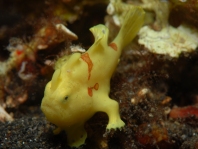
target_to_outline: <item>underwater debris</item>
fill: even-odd
[[[1,107],[5,111],[6,108],[16,108],[27,100],[29,95],[26,85],[30,82],[37,79],[35,78],[39,75],[44,75],[43,72],[44,68],[40,69],[38,68],[42,67],[38,65],[38,59],[37,55],[38,51],[52,48],[61,43],[70,40],[76,40],[77,36],[68,29],[62,24],[58,23],[53,25],[50,23],[44,26],[38,30],[29,42],[25,42],[19,38],[11,38],[9,42],[10,42],[6,49],[10,52],[9,57],[5,60],[0,62],[1,67],[0,68],[0,78],[2,87],[1,92],[2,96]],[[2,111],[1,116],[6,118],[1,120],[10,120],[6,113]],[[15,79],[11,78],[15,76]],[[21,89],[20,93],[18,89]]]
[[[87,51],[86,50],[80,46],[78,45],[72,45],[71,47],[70,45],[71,51],[72,52],[79,52],[83,53]]]
[[[163,28],[167,27],[168,23],[168,21],[167,21],[169,17],[170,9],[170,5],[169,1],[155,0],[142,0],[142,3],[140,4],[136,4],[139,5],[147,12],[148,11],[154,12],[155,14],[155,19],[153,23],[152,24],[152,28],[157,31],[159,31]],[[146,18],[149,20],[151,19]],[[148,17],[150,17],[149,15]]]
[[[0,107],[0,122],[11,121],[13,121],[14,120],[12,116],[6,112],[4,108],[1,106]]]
[[[150,145],[157,144],[163,141],[168,141],[168,132],[164,124],[148,123],[150,124],[141,124],[138,128],[137,135],[136,133],[137,141],[143,145]]]
[[[198,118],[198,107],[194,106],[187,106],[185,107],[173,107],[173,108],[170,112],[169,116],[171,117],[169,118],[180,118],[178,119],[190,117],[194,116]]]
[[[23,43],[21,39],[16,38],[12,38],[10,39],[10,43],[7,48],[11,53],[10,52],[10,57],[5,61],[4,62],[0,62],[1,67],[0,68],[0,76],[5,75],[12,69],[18,67],[19,64],[23,63],[22,66],[24,66],[23,60],[26,59],[30,59],[28,60],[35,61],[36,59],[36,54],[38,50],[43,50],[53,46],[62,42],[69,39],[72,40],[76,40],[77,38],[78,37],[63,25],[61,24],[57,24],[55,25],[49,25],[42,28],[35,34],[32,40],[28,43]]]

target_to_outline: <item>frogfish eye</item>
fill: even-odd
[[[69,96],[65,96],[64,100],[67,100]]]

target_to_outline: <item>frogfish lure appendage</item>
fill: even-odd
[[[110,86],[110,80],[112,75],[116,68],[122,50],[126,45],[130,43],[144,23],[144,11],[138,7],[134,7],[134,8],[127,10],[122,26],[118,34],[114,40],[108,44],[108,36],[109,32],[108,28],[103,25],[99,25],[95,26],[90,29],[96,39],[94,43],[84,54],[76,53],[68,56],[64,56],[58,59],[55,65],[55,71],[51,80],[46,86],[43,99],[42,98],[41,108],[47,119],[49,121],[57,126],[57,129],[53,132],[57,134],[62,130],[66,131],[68,144],[73,147],[77,147],[84,144],[87,134],[84,128],[85,122],[93,116],[96,112],[101,111],[107,113],[109,120],[106,130],[121,128],[125,125],[121,119],[119,113],[119,104],[114,100],[109,98]]]

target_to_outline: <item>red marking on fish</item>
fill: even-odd
[[[112,42],[113,43],[111,43],[108,45],[116,51],[118,50],[118,49],[116,44]]]
[[[92,60],[90,58],[88,53],[85,53],[81,55],[81,58],[87,63],[88,67],[88,81],[90,79],[91,75],[91,73],[93,65]]]
[[[92,89],[93,91],[93,89],[98,90],[99,88],[99,84],[97,83],[92,87],[88,87],[88,94],[91,98],[93,95]]]
[[[88,94],[91,98],[93,96],[92,89],[93,88],[88,87]]]
[[[99,88],[99,85],[100,84],[96,83],[93,88],[96,90],[100,89]]]

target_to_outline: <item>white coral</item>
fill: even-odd
[[[172,57],[177,57],[179,56],[181,52],[190,52],[194,50],[198,47],[198,31],[194,29],[193,29],[182,25],[177,28],[175,28],[171,26],[164,28],[160,31],[155,31],[150,28],[147,26],[144,27],[140,30],[139,35],[139,41],[138,39],[139,44],[144,45],[150,51],[154,53],[168,55]]]

